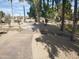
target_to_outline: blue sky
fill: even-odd
[[[13,0],[13,15],[15,16],[19,16],[19,15],[23,16],[23,7],[21,2],[20,4],[18,0]],[[0,11],[4,11],[6,14],[11,14],[11,5],[9,1],[7,0],[0,0]],[[27,17],[27,12],[29,12],[30,5],[26,2],[25,3],[26,15]]]

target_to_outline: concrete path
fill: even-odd
[[[0,59],[32,59],[32,38],[33,34],[31,28],[27,28],[29,29],[24,30],[21,32],[15,32],[17,31],[13,32],[9,32],[9,33],[4,35],[1,37],[0,38]]]

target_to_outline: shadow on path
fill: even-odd
[[[47,46],[51,48],[52,49],[47,48],[48,50],[49,56],[51,59],[55,59],[55,56],[58,56],[58,49],[56,48],[60,48],[59,49],[68,53],[73,51],[77,53],[78,57],[79,55],[79,40],[76,40],[76,42],[71,42],[69,38],[70,37],[70,33],[64,32],[59,31],[59,28],[53,25],[50,25],[44,26],[44,24],[36,24],[38,25],[33,25],[37,28],[35,29],[39,29],[41,33],[41,30],[47,29],[47,31],[48,29],[47,34],[42,34],[41,37],[36,38],[36,41],[39,42],[47,44]]]

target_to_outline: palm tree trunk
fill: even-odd
[[[11,9],[12,13],[12,18],[13,16],[13,4],[11,2],[11,7],[12,11]]]
[[[49,0],[47,0],[47,4],[49,8]]]
[[[23,22],[25,22],[25,4],[23,3],[27,0],[19,0],[19,3],[20,1],[23,5],[23,9],[24,17]]]
[[[61,24],[61,29],[59,30],[64,31],[64,27],[65,23],[64,25],[65,19],[64,20],[65,8],[65,0],[62,0],[62,14],[61,21],[62,19]]]
[[[10,24],[11,25],[11,23],[13,23],[14,20],[13,20],[13,5],[12,2],[13,2],[13,0],[7,0],[10,1],[11,4],[11,13],[12,13],[11,22]],[[10,27],[11,27],[11,26]]]
[[[45,0],[43,0],[43,8],[45,8]]]
[[[52,9],[54,5],[54,0],[52,0]]]
[[[24,17],[24,23],[26,19],[25,18],[25,6],[23,5]]]
[[[39,0],[38,7],[38,22],[40,22],[40,18],[42,9],[42,0]]]
[[[12,11],[11,9],[12,13],[12,18],[11,22],[12,24],[14,22],[13,18],[14,20],[13,13],[13,4],[11,2],[11,7]]]
[[[36,4],[34,2],[35,8],[36,18],[39,23],[40,21],[40,10],[39,12],[40,8],[39,6],[40,6],[39,2],[41,1],[38,0]]]
[[[7,0],[10,1],[11,5],[11,11],[13,17],[13,3],[12,5],[13,0]]]
[[[77,0],[74,0],[74,14],[73,25],[71,36],[71,41],[74,41],[75,32],[77,24]]]

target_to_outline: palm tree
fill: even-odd
[[[36,19],[39,23],[40,19],[40,8],[39,5],[40,7],[40,2],[42,1],[38,0],[31,0],[31,1],[35,8]]]
[[[71,1],[72,0],[52,0],[52,9],[55,1],[55,3],[57,8],[57,12],[58,10],[58,4],[62,1],[62,9],[61,22],[61,26],[60,30],[63,31],[64,31],[64,27],[65,23],[64,24],[65,20],[65,15],[66,11],[65,13],[66,10],[65,5],[66,7],[66,3]]]
[[[77,1],[79,0],[74,0],[74,14],[73,25],[71,37],[71,41],[74,41],[75,32],[77,24]]]
[[[64,24],[65,18],[64,20],[65,16],[64,18],[65,12],[65,4],[66,0],[51,0],[52,2],[52,9],[54,5],[54,1],[55,3],[57,8],[58,8],[58,4],[62,1],[62,11],[61,22],[61,26],[60,30],[63,31],[64,29]]]
[[[11,6],[12,18],[13,16],[13,2],[12,4],[13,0],[7,0],[10,1],[11,5]]]
[[[7,0],[10,1],[11,5],[11,9],[12,17],[13,19],[13,0]],[[15,20],[10,20],[11,22],[10,21],[10,26],[11,28],[11,23],[15,22],[13,21]]]
[[[24,16],[24,23],[26,21],[25,16],[26,16],[25,13],[25,6],[23,4]]]
[[[50,0],[47,0],[47,4],[49,8],[50,7],[49,4]]]
[[[62,0],[62,14],[61,21],[62,19],[61,24],[61,29],[59,30],[63,31],[64,29],[64,24],[65,18],[64,20],[65,10],[65,4],[66,0]]]
[[[24,23],[26,19],[25,18],[25,3],[24,5],[25,0],[19,0],[19,2],[22,2],[23,7],[24,19]]]
[[[54,5],[54,0],[50,0],[52,1],[52,9]]]
[[[40,2],[39,4],[40,0],[33,0],[33,3],[35,7],[36,18],[39,23],[40,21],[40,16],[39,18],[40,14],[40,10],[39,12],[40,8],[39,5],[40,7]]]
[[[2,28],[2,23],[3,23],[2,19],[5,15],[6,14],[2,11],[0,11],[0,18],[1,30]]]

